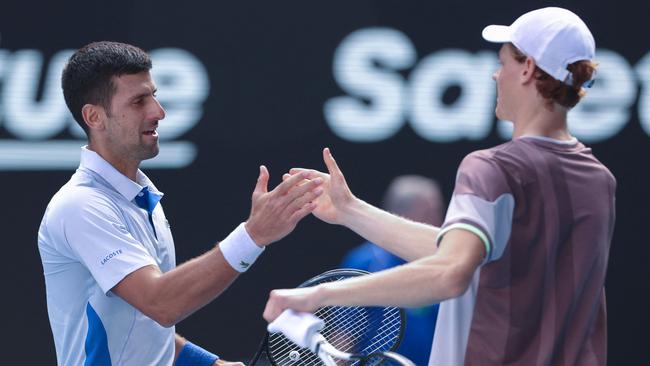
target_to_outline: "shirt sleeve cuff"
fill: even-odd
[[[486,234],[476,227],[469,224],[463,223],[455,223],[443,228],[439,233],[437,237],[437,245],[439,245],[444,235],[451,230],[455,229],[459,229],[468,231],[478,236],[483,243],[485,247],[486,254],[484,260],[484,264],[490,258],[491,248],[490,242]]]

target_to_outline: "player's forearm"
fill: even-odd
[[[358,277],[347,280],[320,285],[316,292],[318,306],[337,305],[390,305],[402,307],[411,307],[434,303],[462,295],[467,289],[477,269],[485,257],[485,248],[480,238],[473,233],[465,230],[451,230],[443,239],[439,249],[435,254],[395,268],[365,276]]]
[[[343,224],[366,239],[403,258],[409,262],[436,253],[436,241],[439,229],[433,226],[416,222],[394,215],[356,198],[343,213]]]
[[[155,320],[165,326],[172,326],[208,303],[218,296],[235,280],[239,273],[227,263],[217,246],[203,255],[186,262],[174,269],[159,276],[154,283],[150,297],[149,311],[156,316]]]
[[[468,281],[467,276],[461,273],[453,261],[444,260],[431,256],[388,270],[339,282],[335,282],[319,285],[318,294],[320,306],[336,305],[357,306],[376,306],[385,305],[401,307],[417,307],[438,302],[461,295],[467,289]]]

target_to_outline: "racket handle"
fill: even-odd
[[[290,309],[287,309],[277,318],[267,326],[268,331],[272,333],[283,333],[287,338],[300,347],[309,349],[312,344],[312,340],[317,333],[325,326],[324,321],[313,314],[301,312],[296,312]]]
[[[325,366],[338,366],[335,360],[328,354],[322,350],[321,350],[318,352],[318,356],[321,360]]]
[[[332,356],[336,358],[346,360],[351,360],[352,354],[341,351],[337,349],[326,340],[320,333],[313,334],[313,336],[309,347],[311,351],[316,353],[323,358],[323,355]]]

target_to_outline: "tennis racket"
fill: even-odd
[[[414,365],[407,358],[391,352],[399,346],[405,325],[405,318],[402,310],[394,307],[351,307],[329,306],[318,309],[315,314],[287,311],[268,326],[273,332],[267,333],[257,353],[250,362],[251,366],[255,366],[264,352],[269,364],[275,366],[320,366],[347,365],[351,366],[376,365]],[[307,287],[367,274],[366,271],[347,269],[336,269],[317,276],[303,283],[298,287]]]

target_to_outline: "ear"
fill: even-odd
[[[89,104],[85,104],[82,108],[82,116],[86,124],[90,130],[101,130],[105,128],[105,123],[106,115],[104,109],[99,105]]]
[[[534,60],[530,57],[527,57],[525,61],[524,62],[524,66],[521,72],[521,80],[522,84],[525,84],[529,82],[534,81],[535,72],[536,68],[536,64]]]

